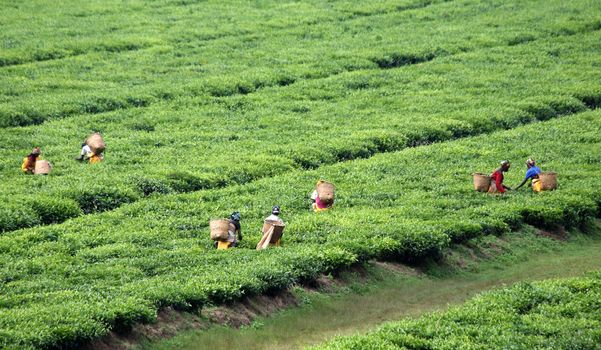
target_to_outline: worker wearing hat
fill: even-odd
[[[276,205],[272,207],[271,215],[270,215],[264,220],[263,235],[261,239],[257,245],[257,250],[265,249],[269,245],[271,245],[271,241],[275,226],[271,226],[271,228],[266,231],[266,226],[268,223],[271,225],[275,224],[279,226],[285,226],[284,221],[279,217],[280,213],[280,207]],[[279,247],[281,238],[279,238],[272,244]]]
[[[280,223],[278,224],[284,225],[284,221],[279,217],[280,211],[280,206],[276,206],[278,205],[272,207],[272,214],[265,219],[265,221],[274,221]]]

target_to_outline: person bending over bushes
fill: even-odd
[[[515,188],[516,190],[523,186],[530,178],[533,191],[538,192],[542,191],[542,183],[539,178],[539,174],[541,173],[541,169],[537,166],[534,159],[530,158],[526,161],[527,171],[525,177],[521,183]]]
[[[26,174],[34,174],[35,170],[36,161],[41,159],[41,151],[39,147],[35,147],[29,155],[23,159],[23,162],[21,166],[21,170]]]
[[[225,242],[229,243],[227,247],[230,248],[236,247],[240,241],[242,241],[243,237],[241,231],[241,223],[240,225],[241,216],[240,212],[235,211],[230,216],[228,231],[228,237]],[[214,241],[214,247],[217,248],[219,247],[219,241]]]
[[[324,180],[320,180],[316,182],[316,187],[312,194],[310,198],[311,202],[311,210],[315,212],[319,212],[328,210],[328,209],[332,208],[333,204],[333,191],[332,194],[332,198],[327,201],[321,200],[319,190],[320,185],[325,184],[330,184],[333,189],[333,185],[328,183]]]
[[[505,193],[506,191],[511,189],[503,184],[504,177],[503,173],[508,171],[510,167],[510,162],[507,160],[503,160],[501,163],[499,168],[494,171],[491,175],[491,183],[488,193]]]
[[[91,164],[101,162],[104,158],[102,154],[105,148],[105,145],[100,133],[95,133],[90,136],[82,143],[80,155],[74,159],[81,161],[87,161]]]

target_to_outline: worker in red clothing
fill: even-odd
[[[507,191],[512,189],[503,184],[504,177],[503,172],[507,172],[510,167],[510,162],[507,160],[503,160],[500,165],[500,168],[496,169],[491,175],[491,184],[488,191],[490,193],[503,193]]]

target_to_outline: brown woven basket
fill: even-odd
[[[50,173],[51,169],[51,167],[48,161],[44,160],[39,160],[35,162],[35,165],[34,174],[39,175],[46,175]]]
[[[210,239],[218,241],[224,241],[228,239],[229,219],[217,219],[210,221]]]
[[[539,174],[539,178],[541,182],[541,186],[542,190],[553,190],[557,189],[558,185],[557,178],[557,173],[553,172],[542,172]]]
[[[317,189],[318,196],[320,201],[325,204],[331,204],[334,200],[335,187],[332,183],[326,182],[325,181],[318,184]]]
[[[474,173],[473,175],[474,189],[477,191],[481,192],[485,192],[489,191],[490,186],[491,182],[491,178],[489,175],[482,173]]]
[[[262,229],[263,234],[267,233],[273,226],[274,230],[271,238],[270,243],[274,243],[279,239],[282,237],[285,226],[280,223],[276,221],[265,221],[263,227],[263,231]]]
[[[86,143],[90,148],[94,154],[98,155],[104,151],[106,147],[102,137],[99,133],[93,133],[86,141]]]

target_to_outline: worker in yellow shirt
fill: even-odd
[[[91,164],[97,163],[101,162],[104,158],[102,154],[103,153],[96,154],[85,141],[82,145],[81,151],[79,156],[75,159],[79,161],[87,161]]]
[[[21,166],[21,170],[26,174],[34,174],[35,169],[36,161],[41,159],[41,151],[39,147],[35,147],[29,155],[23,159],[23,162]]]

